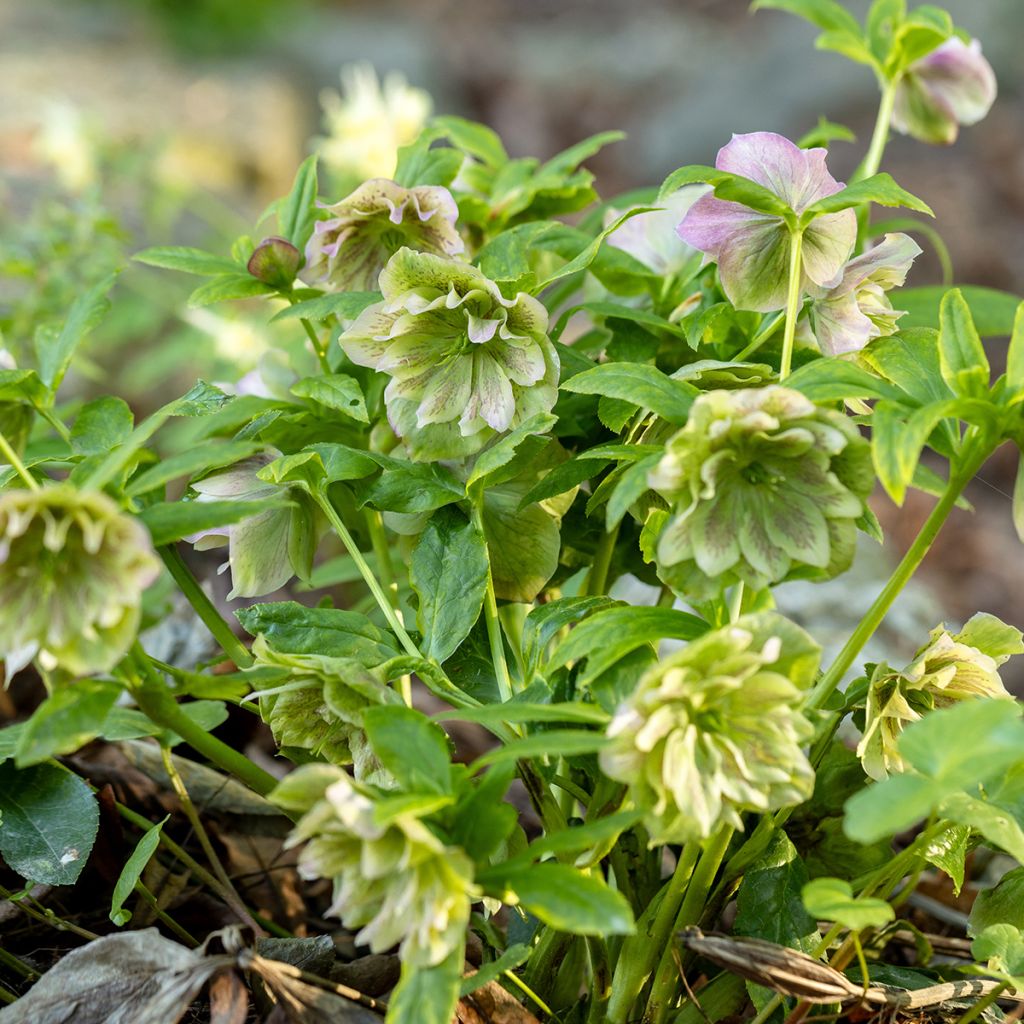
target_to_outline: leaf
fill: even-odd
[[[658,201],[662,200],[685,185],[701,183],[713,186],[715,196],[721,199],[738,203],[754,211],[784,218],[792,218],[794,213],[788,204],[765,186],[739,175],[704,165],[689,165],[672,172],[664,181],[658,193]]]
[[[347,374],[334,373],[303,378],[290,387],[291,393],[297,397],[309,399],[361,423],[370,423],[362,390],[358,381]]]
[[[612,599],[601,596],[587,597],[562,597],[529,611],[523,626],[522,641],[523,658],[528,667],[527,676],[532,676],[548,646],[561,630],[597,611],[607,608],[615,603]]]
[[[381,705],[368,708],[363,712],[364,727],[374,752],[388,771],[395,777],[402,789],[416,793],[447,793],[451,790],[449,749],[447,737],[441,728],[420,712],[400,705]]]
[[[466,484],[467,493],[474,488],[479,490],[487,487],[489,482],[500,468],[506,465],[514,456],[518,447],[529,437],[548,433],[557,421],[557,417],[549,413],[540,413],[528,419],[478,456]]]
[[[430,125],[439,129],[451,141],[454,146],[467,152],[476,157],[489,167],[496,168],[509,159],[498,133],[485,125],[452,115],[443,115],[432,118]]]
[[[1,369],[0,374],[0,402],[26,402],[36,406],[44,404],[47,398],[48,390],[34,370],[17,370]]]
[[[993,888],[980,890],[975,898],[969,917],[967,928],[968,935],[973,937],[979,935],[992,925],[1001,924],[1008,924],[1018,929],[1024,929],[1024,867],[1017,867],[1007,872]]]
[[[296,318],[301,318],[313,321],[324,321],[335,315],[342,320],[354,319],[367,307],[382,300],[380,292],[342,292],[324,295],[297,303],[282,310],[272,317],[270,322]]]
[[[930,815],[944,795],[944,788],[932,780],[911,773],[891,776],[882,782],[868,786],[846,801],[843,830],[848,837],[864,845],[895,835]]]
[[[964,793],[956,793],[943,800],[939,806],[939,812],[946,817],[981,834],[989,845],[1003,850],[1018,861],[1024,861],[1024,832],[1017,820],[1003,808]]]
[[[73,451],[84,456],[106,453],[128,438],[134,426],[134,419],[131,409],[125,401],[116,397],[108,396],[96,399],[82,406],[71,429],[70,440]]]
[[[222,301],[250,298],[274,293],[276,289],[246,273],[219,274],[197,288],[188,296],[187,303],[190,308],[198,308]]]
[[[623,400],[656,413],[672,425],[681,426],[686,422],[695,391],[692,386],[669,377],[655,367],[646,364],[613,362],[600,365],[580,373],[561,384],[561,390],[574,393],[602,395]]]
[[[116,882],[112,896],[109,918],[118,928],[131,921],[131,913],[123,909],[124,903],[134,890],[144,870],[158,847],[162,827],[169,818],[169,814],[160,822],[155,824],[145,831],[124,866]]]
[[[835,0],[754,0],[750,7],[751,13],[763,9],[772,9],[787,12],[810,22],[825,31],[842,31],[860,34],[861,28],[854,16]]]
[[[1007,354],[1006,367],[1007,386],[1014,393],[1024,390],[1024,301],[1017,308],[1014,318],[1013,328]]]
[[[515,857],[506,862],[505,866],[531,863],[547,856],[591,851],[596,847],[598,852],[606,851],[622,832],[637,824],[643,817],[643,811],[634,809],[601,817],[589,822],[571,826],[563,830],[547,834],[533,842]],[[588,864],[597,859],[593,854],[588,859]]]
[[[402,462],[398,460],[390,460],[382,474],[362,495],[362,504],[384,511],[407,513],[419,513],[432,511],[466,498],[464,488],[447,469],[437,464]]]
[[[1018,466],[1012,498],[1012,520],[1018,537],[1024,544],[1024,451],[1018,457]]]
[[[253,501],[195,501],[161,502],[148,506],[139,513],[139,517],[150,531],[154,545],[159,546],[169,544],[201,531],[231,525],[249,517],[269,511],[288,507],[292,504],[285,494]]]
[[[959,289],[953,289],[946,294],[940,305],[939,357],[943,378],[955,394],[966,397],[985,397],[988,393],[990,378],[990,368],[979,334],[973,322],[968,304]]]
[[[18,770],[9,760],[0,766],[0,852],[9,867],[27,880],[50,885],[71,885],[79,878],[91,851],[98,831],[99,812],[95,796],[82,779],[56,764],[46,763]]]
[[[838,878],[820,877],[804,885],[802,891],[803,904],[813,917],[837,923],[855,931],[871,928],[879,928],[895,919],[895,912],[889,903],[881,899],[862,896],[855,899],[850,883]]]
[[[969,307],[978,332],[983,337],[1010,335],[1014,325],[1016,312],[1021,301],[1021,297],[994,289],[964,284],[958,289]],[[895,308],[905,310],[906,314],[901,320],[901,329],[927,327],[938,328],[940,303],[949,290],[946,286],[936,285],[913,288],[906,288],[892,291],[889,296]]]
[[[815,402],[828,402],[852,398],[866,398],[889,399],[903,403],[908,397],[903,391],[860,366],[845,359],[833,357],[822,357],[805,364],[795,371],[786,381],[786,386],[799,391]]]
[[[40,705],[21,729],[14,755],[17,766],[21,768],[40,763],[56,756],[72,753],[101,734],[106,717],[122,691],[122,686],[109,680],[93,679],[81,679],[55,689]]]
[[[470,769],[475,772],[485,767],[534,757],[551,755],[569,757],[577,755],[594,753],[604,748],[609,743],[603,733],[578,729],[566,730],[549,730],[511,741],[482,755],[473,762]]]
[[[443,508],[434,512],[415,548],[410,563],[410,583],[419,598],[417,625],[424,638],[423,654],[441,663],[452,655],[473,628],[482,608],[489,575],[489,563],[484,539],[477,527],[455,509]]]
[[[1007,924],[997,924],[989,927],[971,943],[971,953],[978,961],[986,961],[1013,987],[1018,989],[1023,985],[1019,976],[1024,975],[1024,938],[1019,929]]]
[[[172,480],[184,477],[192,477],[212,469],[226,466],[245,458],[264,447],[259,442],[241,441],[224,441],[210,440],[197,447],[163,459],[132,478],[125,489],[128,497],[135,497],[161,487]]]
[[[60,332],[54,337],[37,335],[36,342],[39,374],[44,383],[54,392],[58,389],[69,366],[75,351],[80,343],[100,322],[110,307],[107,294],[113,286],[116,276],[112,273],[78,296],[72,304]]]
[[[505,972],[510,971],[524,963],[529,959],[532,949],[528,944],[513,944],[506,949],[497,960],[483,964],[473,973],[462,979],[460,995],[464,997],[478,990],[491,982],[499,979]]]
[[[597,705],[578,702],[569,702],[549,704],[533,703],[513,699],[506,702],[482,707],[441,713],[433,717],[440,721],[454,720],[484,724],[555,722],[572,722],[603,725],[608,723],[610,715]]]
[[[923,851],[923,856],[927,861],[947,874],[953,883],[954,895],[958,896],[964,883],[967,854],[971,837],[971,828],[966,825],[952,827],[936,836]]]
[[[304,251],[306,243],[311,233],[315,217],[314,204],[317,197],[317,154],[312,154],[301,164],[296,174],[291,191],[277,206],[277,216],[281,234],[299,250]]]
[[[402,963],[400,981],[389,999],[386,1024],[451,1024],[459,997],[464,951],[460,946],[439,964],[432,967],[417,967],[406,962]]]
[[[817,217],[872,203],[888,207],[904,207],[934,217],[934,213],[927,204],[898,185],[888,173],[882,172],[850,185],[831,195],[819,200],[805,209],[801,215],[801,225],[808,225]]]
[[[239,264],[196,248],[173,246],[147,248],[137,253],[131,258],[135,261],[154,267],[179,271],[200,276],[215,276],[225,274],[240,274],[243,269]]]

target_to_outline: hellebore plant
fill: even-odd
[[[804,16],[824,30],[820,43],[873,68],[882,93],[876,131],[849,185],[835,180],[823,143],[845,133],[824,121],[803,145],[766,131],[724,138],[715,166],[686,164],[644,195],[601,200],[583,163],[618,134],[599,135],[547,160],[511,158],[490,128],[455,117],[426,118],[424,97],[360,73],[329,113],[337,135],[320,145],[335,178],[304,162],[267,238],[238,238],[228,256],[175,246],[142,251],[138,262],[204,277],[189,304],[268,300],[267,346],[221,388],[203,381],[138,422],[121,398],[71,393],[79,345],[106,308],[107,278],[11,345],[0,383],[0,650],[8,676],[35,667],[48,696],[28,720],[0,729],[0,857],[28,883],[74,884],[96,843],[97,796],[55,761],[95,738],[156,737],[184,808],[192,808],[168,750],[175,743],[256,793],[309,880],[310,930],[336,917],[360,949],[400,958],[399,983],[377,1002],[306,972],[301,977],[393,1024],[451,1024],[500,996],[514,1019],[587,1024],[804,1020],[817,991],[772,967],[801,952],[825,980],[818,1002],[853,1002],[876,973],[897,1005],[907,976],[887,971],[888,925],[927,869],[962,885],[974,862],[1024,863],[1024,722],[999,673],[1024,647],[1020,631],[987,614],[919,636],[859,671],[862,654],[985,460],[1004,442],[1024,450],[1024,304],[989,290],[906,288],[927,222],[873,220],[877,206],[932,211],[880,169],[891,129],[943,144],[989,109],[996,85],[979,51],[939,8],[876,0],[863,25],[834,0],[756,0]],[[904,501],[909,487],[935,496],[932,511],[836,656],[823,661],[816,620],[799,627],[774,609],[790,580],[841,583],[863,540],[884,540],[874,507]],[[973,979],[977,1015],[1019,977],[1019,867],[979,903],[976,953],[987,965],[943,965],[942,980]],[[218,652],[198,665],[153,657],[172,585]],[[206,842],[212,875],[171,840],[164,847],[243,922],[254,922]],[[272,773],[221,738],[228,703],[237,721],[259,722],[276,752]],[[986,331],[1011,335],[1004,374],[994,381],[974,316]],[[232,589],[223,599],[198,581],[219,567],[207,548],[225,548]],[[33,1021],[46,989],[28,990],[0,1020]],[[162,836],[154,825],[124,870],[133,879]],[[758,940],[702,939],[695,926]],[[1024,524],[1024,483],[1017,482],[1013,518]],[[919,949],[914,985],[935,973]],[[841,975],[856,956],[864,974]]]

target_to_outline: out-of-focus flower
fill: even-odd
[[[284,778],[270,798],[287,811],[303,814],[289,840],[289,846],[305,842],[299,861],[299,872],[306,878],[330,878],[334,883],[334,898],[328,914],[340,917],[347,928],[360,928],[355,941],[381,954],[399,942],[402,961],[413,966],[437,965],[462,944],[472,902],[480,897],[473,881],[473,864],[462,849],[445,845],[410,804],[390,807],[376,798],[371,790],[354,782],[342,769],[321,765],[305,765]]]
[[[663,209],[637,215],[626,221],[607,238],[608,244],[625,251],[659,275],[668,276],[679,272],[696,253],[696,249],[681,239],[677,230],[683,219],[697,200],[709,190],[705,185],[690,185],[677,190],[659,203]],[[606,228],[628,210],[609,209],[606,213],[604,223]]]
[[[271,342],[264,327],[239,316],[228,316],[213,312],[208,307],[183,310],[182,318],[186,323],[209,336],[217,355],[237,367],[253,367],[266,354],[271,351]]]
[[[137,634],[142,591],[158,576],[159,564],[144,526],[120,511],[116,504],[101,492],[81,491],[67,485],[51,485],[36,491],[8,491],[0,494],[0,651],[9,677],[35,657],[45,670],[59,668],[77,676],[110,670],[124,656]]]
[[[35,142],[35,149],[41,159],[45,160],[55,171],[60,182],[69,191],[78,193],[96,182],[98,173],[96,147],[87,130],[80,111],[65,103],[49,103]]]
[[[796,574],[828,578],[848,568],[853,556],[857,519],[862,516],[874,482],[869,444],[845,415],[818,407],[797,391],[777,386],[703,393],[694,401],[687,424],[667,442],[665,454],[649,476],[649,484],[671,503],[669,518],[657,541],[656,557],[662,577],[691,596],[710,596],[739,580],[757,590]]]
[[[968,44],[955,34],[936,49],[912,64],[898,84],[892,121],[894,129],[924,142],[935,144],[951,144],[956,141],[960,125],[968,126],[978,123],[986,116],[997,96],[997,83],[992,67],[982,55],[980,43],[974,38]]]
[[[432,101],[425,91],[412,87],[400,73],[392,72],[386,75],[382,85],[373,66],[366,62],[345,66],[341,71],[342,93],[328,89],[320,93],[327,135],[317,140],[322,161],[332,170],[355,179],[390,177],[395,172],[399,148],[410,143],[419,135],[431,113]]]
[[[413,459],[456,459],[476,453],[492,438],[536,414],[549,411],[556,401],[559,364],[557,354],[547,334],[548,316],[543,304],[524,293],[506,299],[497,285],[476,268],[464,263],[402,248],[388,263],[378,278],[384,301],[368,307],[340,337],[341,346],[354,363],[384,372],[392,378],[384,393],[389,421]]]
[[[941,625],[932,630],[928,644],[919,650],[910,665],[897,672],[884,663],[876,666],[869,682],[863,736],[857,750],[867,774],[878,781],[892,772],[903,772],[906,766],[898,750],[898,742],[903,730],[933,708],[947,707],[960,701],[979,698],[1014,699],[1005,689],[997,669],[1013,655],[1024,653],[1021,632],[989,614],[978,613],[967,623],[962,631],[952,635]]]
[[[268,509],[233,524],[200,531],[188,538],[198,551],[228,545],[228,560],[219,568],[220,573],[230,568],[233,587],[227,598],[262,596],[279,589],[295,575],[308,576],[315,550],[317,530],[316,514],[309,499],[298,490],[290,490],[287,495],[293,505]],[[279,457],[279,452],[272,451],[252,456],[191,484],[198,501],[258,501],[283,494],[280,486],[259,479],[258,472]]]
[[[741,811],[762,812],[804,801],[813,791],[814,772],[801,748],[814,731],[800,710],[804,690],[816,671],[818,650],[808,636],[793,624],[773,613],[743,617],[734,624],[697,639],[647,672],[630,698],[617,711],[607,731],[611,744],[600,753],[601,767],[608,776],[628,784],[633,801],[646,812],[645,824],[654,843],[681,842],[708,837],[722,824],[742,828]]]
[[[455,226],[459,210],[448,189],[438,186],[423,186],[406,189],[387,179],[380,178],[366,182],[339,203],[326,207],[331,217],[316,222],[306,249],[306,264],[303,276],[309,284],[327,286],[338,291],[375,289],[380,272],[391,257],[404,246],[442,256],[456,256],[464,251],[464,243]]]
[[[803,339],[814,338],[823,353],[833,356],[862,349],[871,339],[895,334],[898,319],[905,313],[894,309],[886,293],[891,289],[902,286],[913,262],[922,250],[908,235],[888,233],[882,242],[847,263],[843,270],[840,282],[831,289],[811,289],[813,299],[800,323],[800,334]]]
[[[678,228],[679,237],[717,262],[722,286],[729,300],[739,309],[767,312],[782,309],[786,304],[791,241],[789,230],[782,217],[754,211],[739,203],[719,199],[708,193],[694,203]],[[828,172],[825,161],[827,151],[820,148],[805,150],[779,135],[767,131],[734,136],[719,152],[715,167],[750,179],[770,190],[798,214],[816,202],[841,190],[843,186]],[[806,293],[811,285],[829,288],[836,284],[856,239],[856,215],[852,209],[817,217],[803,232],[801,291]]]

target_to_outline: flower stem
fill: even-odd
[[[487,550],[488,564],[486,590],[483,609],[493,667],[502,703],[512,698],[512,685],[505,654],[503,634],[497,607],[490,562],[490,554]],[[471,511],[471,519],[481,538],[485,537],[481,510],[479,502],[474,502]],[[485,551],[487,546],[484,538]]]
[[[157,918],[189,948],[194,949],[200,947],[200,942],[161,908],[156,896],[139,880],[134,887],[136,891],[149,906]]]
[[[803,229],[792,227],[790,237],[790,252],[788,289],[782,352],[779,379],[783,380],[790,374],[797,322],[800,312],[802,293],[802,261]]]
[[[852,176],[851,184],[872,176],[879,171],[883,155],[889,136],[898,83],[898,79],[883,85],[880,104],[869,148],[864,159]]]
[[[612,530],[603,534],[596,548],[594,559],[586,581],[585,594],[593,596],[597,596],[605,594],[607,590],[609,570],[619,532],[618,524]]]
[[[40,485],[27,469],[6,437],[0,432],[0,452],[5,458],[30,491],[40,491]]]
[[[198,582],[175,545],[165,545],[157,549],[168,571],[201,620],[221,646],[225,654],[241,669],[250,667],[253,663],[253,658],[243,644],[234,634],[229,624],[225,621]]]
[[[99,939],[99,935],[59,916],[48,908],[44,907],[40,910],[28,905],[28,900],[32,898],[26,894],[20,898],[0,884],[0,899],[9,901],[18,909],[27,916],[40,923],[54,928],[60,931],[67,931],[89,941]]]
[[[759,331],[745,348],[731,358],[738,362],[745,361],[773,335],[784,319],[785,313],[780,313],[768,319],[767,323],[763,325]]]

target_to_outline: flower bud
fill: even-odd
[[[247,264],[247,269],[252,276],[275,288],[283,290],[291,287],[302,263],[302,256],[299,250],[285,239],[276,236],[265,239],[257,246]]]

